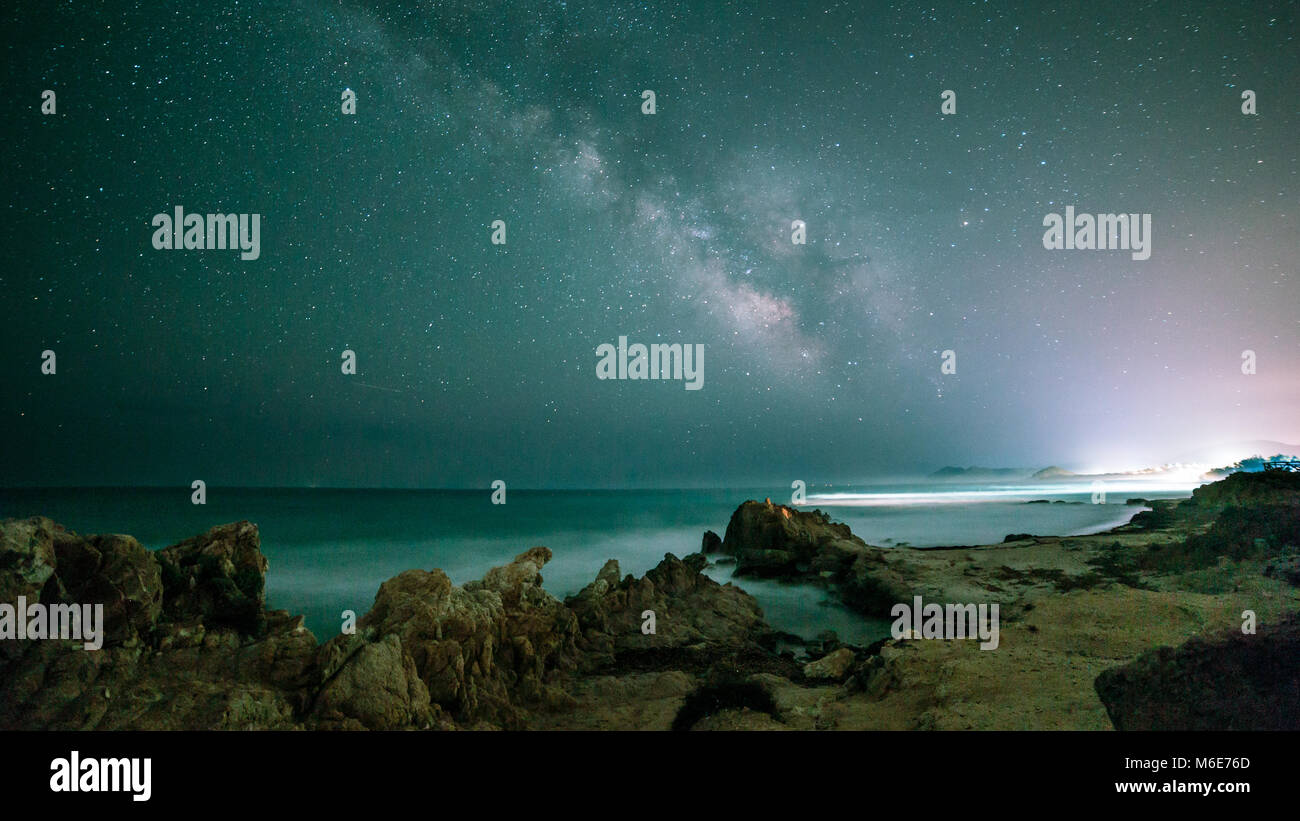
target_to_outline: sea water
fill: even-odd
[[[723,534],[732,513],[743,500],[768,497],[788,504],[790,491],[779,487],[702,490],[556,491],[508,490],[507,504],[492,505],[490,490],[235,489],[209,486],[206,505],[192,505],[187,488],[92,488],[0,489],[0,518],[43,515],[79,533],[127,533],[156,550],[223,523],[247,519],[259,525],[262,550],[268,556],[267,605],[305,616],[308,627],[322,642],[340,632],[343,611],[368,612],[380,583],[405,570],[441,568],[457,585],[477,578],[535,544],[550,547],[555,557],[542,571],[545,588],[561,599],[591,582],[608,558],[618,559],[622,573],[641,576],[670,553],[680,557],[699,550],[705,529]],[[1061,487],[1055,495],[1038,484],[1012,496],[973,486],[964,488],[896,485],[809,495],[805,508],[820,507],[869,543],[902,549],[948,544],[998,543],[1009,533],[1065,535],[1099,531],[1121,524],[1140,509],[1113,497],[1108,504],[1089,504],[1086,489]],[[722,564],[705,571],[720,582],[732,581],[756,597],[772,627],[808,638],[833,629],[842,640],[861,645],[889,635],[888,620],[862,618],[833,601],[820,588],[756,579],[731,580],[732,566]],[[1061,504],[1026,504],[1027,498],[1052,498]],[[1184,489],[1163,495],[1188,495]]]

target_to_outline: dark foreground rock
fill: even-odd
[[[101,650],[85,650],[82,641],[48,639],[0,640],[0,729],[252,729],[293,727],[306,704],[305,686],[309,680],[317,643],[300,618],[260,607],[265,560],[258,549],[256,528],[247,522],[225,525],[158,553],[149,552],[130,536],[78,536],[43,518],[0,522],[0,588],[24,589],[28,605],[102,604],[104,621]],[[31,581],[45,574],[39,592],[32,589]]]
[[[150,552],[129,536],[80,536],[44,518],[0,522],[0,601],[9,604],[103,604],[102,648],[89,651],[77,640],[13,639],[0,640],[0,729],[377,729],[524,728],[537,713],[563,713],[576,705],[568,691],[584,670],[608,669],[622,653],[667,659],[686,648],[765,655],[755,641],[768,632],[758,605],[747,593],[701,575],[707,560],[699,553],[681,560],[671,555],[642,578],[619,578],[617,561],[608,563],[593,583],[565,604],[542,589],[541,568],[552,558],[550,549],[535,546],[477,580],[458,587],[441,570],[409,570],[381,584],[371,610],[356,623],[356,630],[319,645],[300,617],[265,609],[266,561],[255,524],[231,523],[159,551]]]
[[[1256,634],[1230,633],[1215,640],[1193,638],[1178,648],[1162,647],[1146,653],[1124,666],[1101,673],[1094,685],[1116,730],[1300,730],[1300,615],[1292,614],[1275,625],[1260,625]]]

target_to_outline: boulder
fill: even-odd
[[[436,708],[431,706],[429,693],[410,655],[404,652],[400,638],[391,634],[370,643],[356,635],[346,637],[335,645],[344,656],[318,689],[312,709],[312,725],[317,728],[390,730],[432,726]]]
[[[806,664],[802,670],[806,678],[817,680],[825,680],[842,681],[847,678],[855,662],[855,656],[852,650],[848,648],[840,648],[817,660]]]
[[[1249,636],[1234,630],[1214,639],[1194,638],[1177,648],[1161,647],[1143,654],[1129,664],[1103,672],[1093,684],[1116,730],[1300,730],[1300,614],[1293,613],[1275,625],[1260,625],[1257,633]]]
[[[737,557],[737,576],[793,577],[811,571],[820,554],[827,553],[819,563],[818,571],[837,570],[851,562],[856,553],[867,549],[865,542],[854,536],[846,525],[833,522],[820,510],[802,511],[788,506],[751,500],[744,503],[734,512],[729,522],[720,548],[722,552]]]
[[[736,576],[752,575],[827,585],[833,588],[846,605],[867,615],[884,617],[889,615],[894,603],[912,600],[912,586],[886,559],[886,549],[868,545],[853,534],[847,525],[833,522],[820,510],[804,511],[767,501],[745,501],[731,516],[721,548],[723,553],[737,557]]]

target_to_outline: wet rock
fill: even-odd
[[[714,532],[709,530],[704,533],[702,540],[701,552],[706,554],[716,552],[720,550],[722,546],[722,539]]]
[[[867,615],[888,616],[894,604],[911,599],[912,587],[886,559],[884,549],[868,545],[853,534],[847,525],[833,522],[821,510],[805,511],[769,502],[746,501],[732,514],[721,549],[724,553],[737,557],[737,577],[751,575],[832,586],[846,605]]]

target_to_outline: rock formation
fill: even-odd
[[[23,590],[29,601],[44,604],[91,602],[104,604],[104,638],[102,650],[86,652],[79,641],[33,640],[0,642],[0,727],[7,729],[252,729],[293,727],[305,703],[304,693],[317,643],[300,618],[262,609],[261,592],[266,561],[258,549],[256,528],[246,522],[221,526],[158,553],[149,552],[130,536],[78,536],[41,517],[0,523],[0,586],[6,593]]]
[[[785,576],[808,572],[822,553],[832,554],[822,563],[828,567],[850,560],[868,547],[865,543],[853,535],[846,525],[831,522],[827,515],[818,510],[806,511],[768,502],[746,501],[734,512],[725,531],[720,550],[737,558],[736,575]]]
[[[851,533],[847,525],[833,521],[821,510],[803,511],[770,502],[746,501],[733,513],[720,548],[722,553],[737,557],[737,577],[749,575],[821,584],[831,586],[847,605],[865,614],[888,617],[891,606],[900,601],[909,601],[913,595],[911,583],[886,561],[887,550],[869,545]]]
[[[593,582],[566,602],[576,616],[581,627],[581,643],[590,666],[612,663],[617,654],[630,651],[674,649],[701,643],[735,648],[757,640],[767,629],[761,610],[753,597],[733,585],[721,585],[701,573],[708,560],[699,552],[680,560],[671,554],[639,580],[629,575],[619,580],[619,565],[614,559],[607,562]],[[646,611],[654,613],[655,633],[649,634],[642,631]]]
[[[456,587],[442,571],[408,570],[382,584],[371,610],[358,623],[355,635],[339,635],[322,646],[318,664],[320,689],[310,715],[312,720],[327,726],[391,729],[407,726],[431,726],[444,717],[469,727],[482,722],[511,729],[523,726],[523,706],[565,699],[552,683],[553,673],[576,666],[577,621],[573,614],[541,588],[540,568],[552,557],[549,548],[535,547],[517,556],[508,566],[491,569],[483,580]],[[365,695],[383,688],[383,698]]]
[[[440,570],[408,570],[383,583],[355,630],[319,645],[300,617],[266,608],[266,560],[255,524],[226,524],[162,550],[152,552],[127,535],[77,535],[44,518],[1,521],[0,525],[0,729],[780,729],[909,729],[1298,728],[1300,642],[1293,479],[1253,474],[1217,491],[1199,491],[1197,504],[1155,500],[1159,521],[1131,524],[1094,536],[1036,537],[996,545],[920,550],[871,547],[822,513],[751,500],[734,511],[723,538],[704,536],[705,553],[666,557],[642,577],[623,576],[611,559],[585,588],[562,603],[541,587],[550,550],[534,546],[478,580],[456,585]],[[896,602],[1000,602],[1002,643],[990,653],[967,641],[880,639],[866,648],[844,645],[831,633],[812,640],[772,632],[753,596],[704,575],[711,555],[747,574],[820,585],[860,612],[885,617]],[[78,640],[10,638],[18,599],[37,606],[95,603],[103,607],[102,648],[88,651]],[[1239,613],[1257,611],[1259,635],[1241,636]]]
[[[104,604],[103,649],[89,652],[73,640],[8,640],[0,642],[0,729],[379,729],[523,728],[534,711],[563,713],[575,703],[564,687],[581,671],[608,667],[621,652],[663,651],[705,644],[716,649],[752,648],[767,629],[754,598],[732,585],[720,585],[701,573],[707,562],[700,553],[681,560],[669,555],[642,578],[619,578],[618,564],[612,560],[583,591],[564,604],[542,589],[541,568],[552,558],[550,549],[535,546],[477,580],[458,587],[440,570],[408,570],[382,584],[370,611],[357,622],[355,634],[342,634],[319,646],[300,618],[265,609],[265,559],[256,526],[246,521],[225,525],[153,553],[128,536],[80,536],[44,518],[0,522],[0,602]],[[642,632],[644,612],[655,613],[655,632]]]

